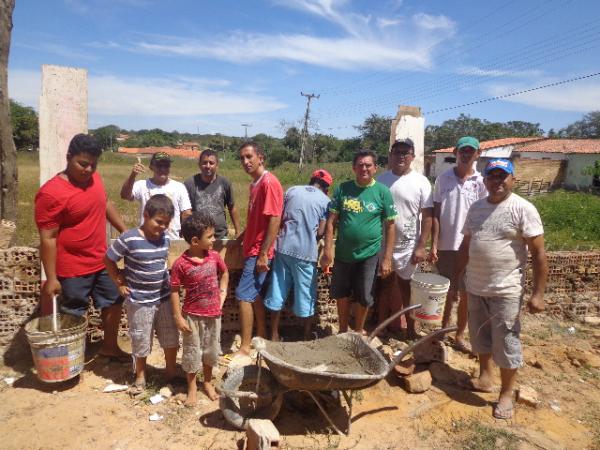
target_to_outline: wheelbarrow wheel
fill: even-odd
[[[260,374],[260,385],[256,393],[256,386],[258,375],[258,366],[251,365],[238,368],[231,372],[221,386],[222,394],[219,405],[226,421],[236,428],[243,430],[247,429],[250,418],[274,420],[280,411],[283,401],[283,395],[279,384],[268,369],[263,367]],[[252,392],[257,394],[256,398],[228,396],[225,392]]]

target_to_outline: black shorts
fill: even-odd
[[[378,263],[378,253],[373,256],[361,261],[350,263],[338,260],[334,262],[330,292],[330,297],[336,299],[353,296],[354,301],[365,307],[371,307],[373,303],[376,275]]]
[[[67,313],[79,316],[85,315],[89,306],[89,298],[92,298],[97,309],[102,309],[113,305],[122,303],[123,299],[120,295],[116,286],[110,278],[106,270],[102,270],[86,275],[76,277],[58,278],[62,288],[61,311]]]

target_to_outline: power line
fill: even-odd
[[[245,131],[244,138],[246,142],[248,139],[248,128],[253,126],[252,125],[251,123],[242,123],[241,126],[244,127]]]
[[[447,111],[464,107],[493,101],[511,97],[535,91],[557,86],[598,76],[600,76],[600,72],[582,76],[581,76],[547,84],[523,90],[479,100],[459,105],[437,109],[432,111],[425,112],[424,115],[430,115],[445,111]]]

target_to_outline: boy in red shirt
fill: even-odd
[[[274,241],[279,230],[283,205],[283,189],[277,178],[265,169],[264,164],[265,156],[263,148],[255,142],[245,142],[239,149],[240,162],[246,173],[252,177],[250,192],[246,229],[238,239],[243,239],[243,247],[244,265],[242,275],[235,293],[236,297],[239,301],[241,322],[241,336],[242,340],[239,352],[246,355],[250,354],[250,348],[254,316],[256,316],[257,336],[266,337],[265,310],[262,299],[266,277],[274,252]]]
[[[177,326],[182,333],[183,339],[182,369],[187,373],[188,391],[185,406],[194,406],[197,401],[196,373],[202,368],[203,374],[203,387],[210,400],[216,400],[218,396],[212,383],[212,368],[217,364],[220,351],[220,336],[222,307],[226,297],[229,277],[227,267],[218,252],[212,250],[215,239],[215,223],[212,217],[195,212],[182,224],[182,235],[190,247],[173,264],[171,272],[171,299],[174,318]],[[186,289],[182,315],[179,292],[182,285]]]
[[[40,236],[40,256],[47,278],[42,289],[40,298],[42,314],[50,314],[53,295],[62,294],[61,311],[81,316],[87,313],[90,296],[101,311],[102,326],[104,331],[104,342],[98,354],[124,362],[129,362],[131,358],[118,347],[117,336],[123,299],[106,271],[103,259],[107,248],[106,237],[106,219],[121,233],[127,229],[114,205],[108,200],[101,177],[95,170],[102,151],[96,140],[91,135],[77,134],[71,141],[68,148],[66,169],[47,181],[39,190],[35,198],[35,218]]]

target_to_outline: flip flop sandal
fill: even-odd
[[[129,388],[128,392],[131,397],[136,397],[144,393],[146,389],[146,384],[145,382],[143,383],[135,383]]]
[[[514,410],[514,406],[512,403],[510,407],[506,408],[507,407],[501,407],[498,402],[494,407],[493,412],[493,417],[497,419],[507,420],[512,418],[513,416]]]

